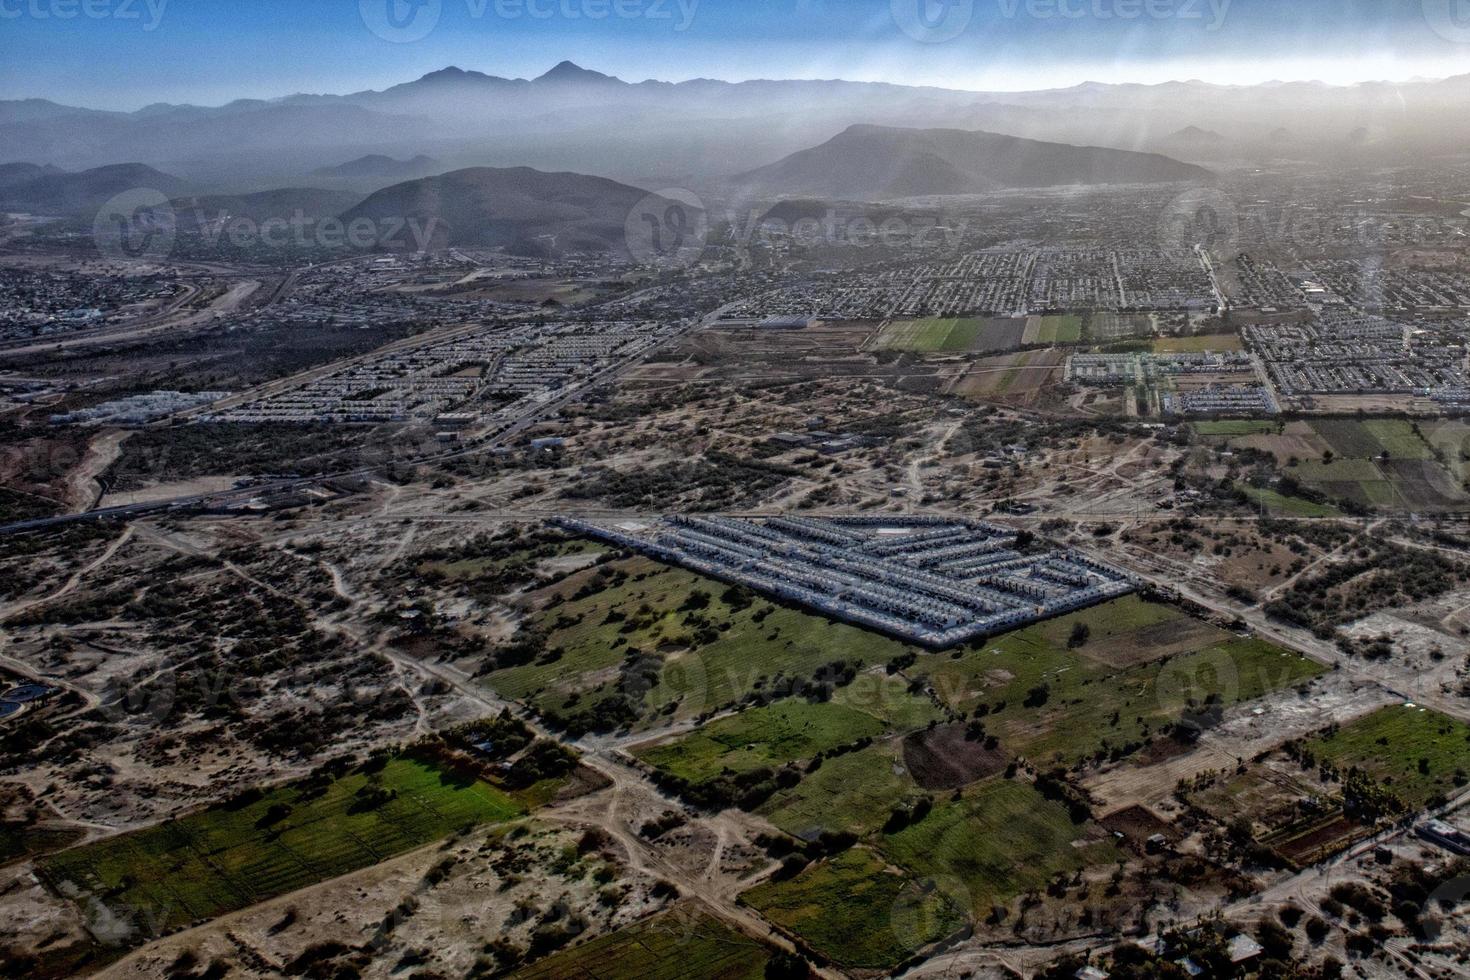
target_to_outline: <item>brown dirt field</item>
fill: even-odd
[[[1275,850],[1283,857],[1295,863],[1311,862],[1341,850],[1365,832],[1365,828],[1342,815],[1313,831],[1295,839],[1276,846]]]
[[[1100,821],[1101,825],[1110,831],[1122,834],[1133,843],[1142,844],[1156,834],[1169,834],[1171,826],[1144,806],[1133,805],[1103,817]]]
[[[1142,767],[1157,765],[1181,757],[1190,753],[1194,747],[1181,742],[1171,737],[1155,737],[1151,743],[1144,748],[1135,756],[1134,761],[1137,766]]]
[[[1002,770],[1008,760],[1000,749],[988,750],[979,742],[966,740],[964,726],[956,724],[910,734],[903,741],[904,762],[918,784],[924,789],[935,790],[957,789]]]
[[[982,401],[991,401],[1020,406],[1032,406],[1045,390],[1059,382],[1066,352],[1059,350],[1021,352],[978,359],[953,387],[953,394]]]

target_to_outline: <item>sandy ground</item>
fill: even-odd
[[[1395,701],[1383,688],[1358,682],[1340,673],[1328,673],[1313,681],[1305,698],[1292,687],[1231,708],[1220,725],[1207,731],[1193,750],[1152,765],[1128,763],[1092,775],[1082,782],[1098,801],[1097,813],[1105,814],[1135,804],[1156,808],[1171,801],[1176,784],[1210,770],[1234,770],[1241,760],[1247,760],[1292,738],[1306,736],[1335,721],[1346,722]]]
[[[108,494],[100,501],[99,506],[108,507],[142,503],[179,497],[226,491],[234,488],[241,478],[234,476],[223,475],[202,477],[192,480],[158,484],[138,490]]]

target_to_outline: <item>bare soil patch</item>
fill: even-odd
[[[1101,818],[1100,824],[1110,831],[1121,834],[1132,843],[1141,844],[1157,834],[1168,834],[1171,826],[1143,805],[1132,805]]]
[[[956,724],[910,734],[903,741],[904,762],[918,784],[925,789],[936,790],[956,789],[1001,771],[1006,765],[1006,754],[999,749],[986,749],[982,742],[967,740],[964,726]]]

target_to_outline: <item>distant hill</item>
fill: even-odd
[[[6,206],[45,213],[74,214],[96,209],[118,194],[141,189],[153,190],[170,197],[186,194],[193,189],[187,181],[142,164],[131,163],[105,166],[74,173],[54,172],[40,175],[0,190],[0,197]]]
[[[401,181],[430,175],[440,167],[439,161],[425,155],[419,155],[407,160],[398,160],[382,154],[374,154],[364,156],[337,166],[319,168],[311,174],[316,177],[352,179],[371,178]]]
[[[1207,170],[1162,155],[1037,141],[981,131],[942,129],[908,129],[857,124],[820,146],[793,154],[776,163],[732,178],[735,186],[750,193],[769,196],[814,196],[843,199],[876,200],[904,197],[977,193],[998,189],[1083,184],[1147,183],[1203,179],[1212,175]]]
[[[23,185],[41,177],[61,174],[65,172],[52,166],[44,166],[28,163],[19,162],[15,163],[0,164],[0,191]]]
[[[1217,145],[1225,142],[1225,137],[1217,132],[1191,125],[1172,133],[1168,138],[1168,142],[1191,145]]]
[[[378,222],[408,220],[427,231],[431,221],[433,247],[472,245],[503,248],[519,254],[556,254],[621,251],[624,247],[627,217],[648,192],[612,180],[573,173],[549,173],[522,167],[506,169],[472,168],[402,183],[380,190],[341,216],[346,223],[362,216]]]

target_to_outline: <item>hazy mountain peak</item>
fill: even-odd
[[[569,60],[564,60],[535,80],[539,82],[615,82],[619,80],[611,76],[582,67]]]
[[[484,81],[497,80],[496,76],[492,76],[482,72],[462,69],[456,66],[448,66],[442,69],[423,75],[417,82],[422,83],[454,83],[468,81]]]
[[[1189,125],[1171,134],[1170,139],[1180,141],[1202,143],[1214,143],[1223,142],[1224,138],[1220,133],[1193,125]]]

